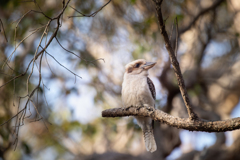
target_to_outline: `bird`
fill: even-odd
[[[147,61],[143,59],[139,59],[128,63],[125,67],[125,71],[123,79],[122,88],[122,96],[123,108],[127,108],[131,106],[138,107],[154,107],[155,109],[155,102],[156,96],[155,87],[153,83],[149,77],[147,76],[149,75],[148,70],[152,68],[156,63],[157,62],[147,62]],[[143,132],[143,134],[146,150],[151,152],[151,153],[157,150],[157,148],[153,133],[153,120],[149,117],[145,117],[135,116],[136,119],[138,124],[141,128]]]

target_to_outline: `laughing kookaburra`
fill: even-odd
[[[155,102],[156,94],[154,85],[148,76],[148,70],[153,67],[156,63],[157,62],[145,62],[147,61],[143,59],[139,59],[130,63],[125,66],[125,70],[124,77],[122,85],[122,98],[124,106],[125,107],[135,106],[136,107],[144,106],[151,107],[155,107]],[[153,133],[152,119],[148,117],[145,117],[135,116],[139,125],[142,129],[145,143],[146,150],[152,152],[156,151],[157,147],[155,141]]]

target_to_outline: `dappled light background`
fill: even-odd
[[[0,128],[0,159],[84,159],[89,160],[98,159],[102,160],[127,159],[179,159],[190,160],[194,158],[213,159],[239,159],[240,135],[239,130],[223,133],[213,133],[191,132],[170,127],[163,124],[156,123],[154,132],[158,147],[157,151],[153,154],[146,152],[141,130],[132,117],[116,118],[101,118],[101,111],[108,108],[121,107],[121,85],[126,64],[136,59],[142,58],[151,61],[156,61],[157,65],[151,70],[149,76],[154,82],[157,94],[156,107],[172,115],[180,117],[188,117],[166,49],[158,25],[154,5],[150,0],[113,0],[93,17],[67,17],[71,16],[82,16],[77,11],[88,15],[96,11],[109,1],[105,0],[90,0],[86,1],[72,0],[63,15],[61,25],[57,35],[58,42],[55,38],[44,54],[42,62],[42,81],[40,87],[33,97],[34,106],[31,102],[26,111],[28,117],[24,119],[19,131],[17,145],[12,143],[17,139],[14,132],[16,117]],[[240,58],[239,53],[240,37],[240,0],[169,0],[163,2],[163,14],[167,31],[171,38],[172,44],[175,48],[176,30],[176,24],[174,20],[177,16],[179,37],[177,56],[190,98],[196,112],[201,118],[209,120],[221,120],[240,116]],[[6,66],[5,61],[14,52],[15,42],[17,44],[35,29],[46,24],[48,20],[44,15],[32,12],[23,17],[15,33],[15,28],[19,19],[30,10],[40,10],[50,17],[56,16],[62,9],[62,2],[55,0],[30,1],[6,0],[0,2],[0,16],[8,42],[6,41],[2,28],[0,34],[0,87],[20,73],[24,72],[35,53],[42,35],[43,29],[37,32],[22,42]],[[27,76],[31,73],[30,69],[25,76],[15,80],[0,88],[0,124],[4,123],[18,112],[18,108],[24,108],[28,97],[19,101],[18,97],[27,95]],[[35,64],[32,77],[28,82],[30,91],[39,83],[39,59]],[[53,22],[49,27],[49,32],[46,38],[50,38],[57,24]],[[212,6],[214,6],[202,14],[201,12]],[[40,120],[36,108],[43,118]],[[44,47],[45,40],[41,43]],[[64,49],[71,51],[74,55]]]

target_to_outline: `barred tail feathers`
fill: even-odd
[[[144,139],[145,143],[146,150],[151,152],[151,153],[157,150],[157,148],[153,133],[153,130],[143,130]]]

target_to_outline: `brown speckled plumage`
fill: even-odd
[[[154,100],[156,100],[156,94],[155,87],[152,81],[149,77],[147,77],[147,81],[149,88],[150,91]]]

